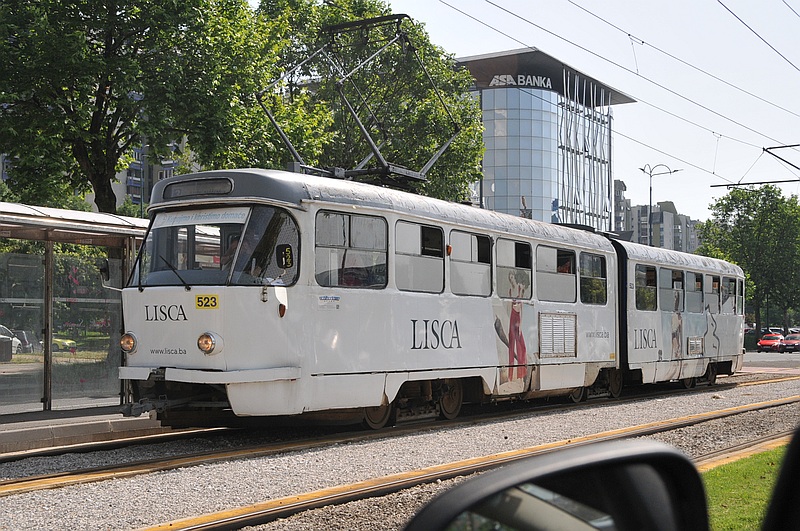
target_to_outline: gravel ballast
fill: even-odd
[[[0,498],[0,530],[101,529],[135,529],[286,496],[450,462],[584,436],[590,434],[800,394],[800,379],[784,382],[661,397],[628,403],[601,400],[564,411],[540,413],[508,420],[449,428],[444,424],[421,428],[419,433],[370,441],[335,445],[301,452],[207,465]],[[258,527],[262,529],[398,529],[430,498],[460,479],[405,490],[389,496],[315,510]],[[739,415],[650,437],[674,445],[691,456],[697,456],[763,435],[790,430],[800,424],[800,408],[797,403]],[[35,475],[37,466],[53,468],[47,457],[0,465],[0,477],[16,477],[10,467],[26,467],[25,475]],[[81,459],[95,459],[95,467],[105,458],[86,454]]]

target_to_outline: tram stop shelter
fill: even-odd
[[[101,213],[75,211],[0,202],[0,415],[45,410],[109,406],[123,403],[124,393],[118,377],[118,368],[122,359],[118,342],[122,323],[120,289],[125,281],[148,225],[148,220]],[[99,272],[108,265],[109,280],[104,283]]]

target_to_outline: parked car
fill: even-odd
[[[757,342],[757,352],[761,352],[775,350],[777,351],[779,349],[780,345],[784,338],[781,334],[767,333]]]
[[[21,341],[21,353],[32,353],[38,350],[39,345],[39,341],[33,331],[27,330],[12,330],[12,333]]]
[[[75,353],[77,349],[77,345],[75,341],[69,339],[53,337],[51,347],[52,352],[64,351],[68,351],[72,353]]]
[[[788,334],[783,340],[780,345],[779,350],[781,352],[796,352],[800,351],[800,334]]]
[[[21,353],[21,341],[17,338],[13,332],[6,327],[0,324],[0,336],[6,337],[10,337],[12,341],[12,354],[17,354]]]

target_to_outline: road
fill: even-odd
[[[744,372],[755,371],[760,368],[773,370],[777,369],[781,369],[779,372],[783,373],[800,375],[800,353],[780,353],[766,352],[760,353],[753,351],[749,351],[745,353]]]

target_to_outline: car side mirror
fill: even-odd
[[[785,454],[779,475],[773,491],[761,531],[780,531],[788,529],[800,529],[800,475],[800,426],[795,432]]]
[[[617,531],[648,530],[666,531],[709,530],[705,493],[701,478],[689,458],[672,447],[651,440],[598,443],[527,458],[462,483],[431,501],[406,526],[406,531],[476,529],[525,529],[543,531],[562,529],[580,530],[612,529]]]

